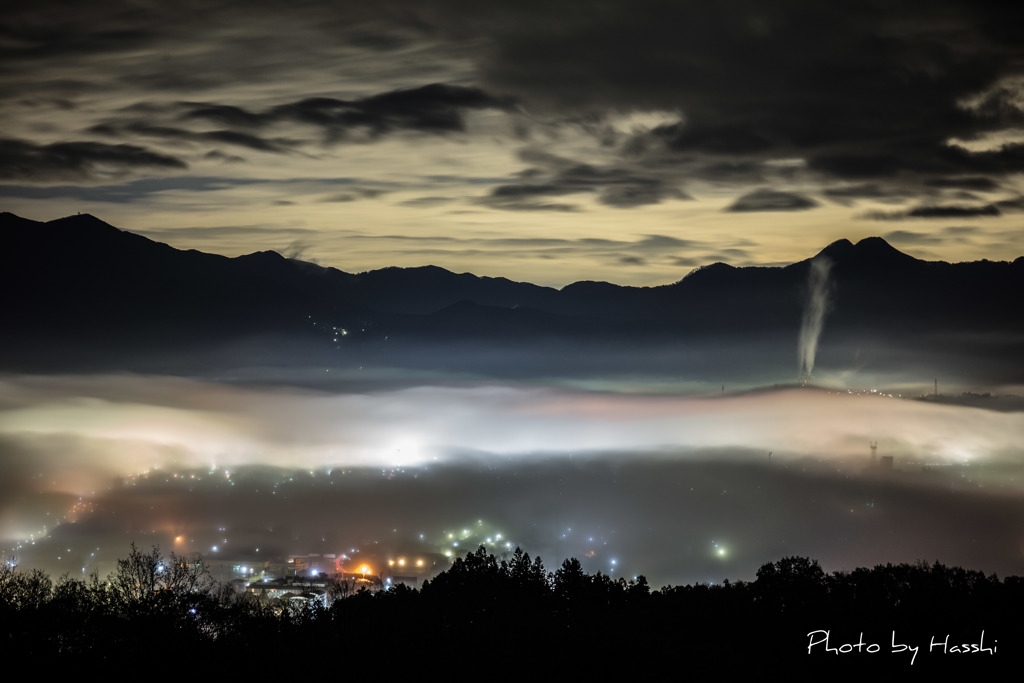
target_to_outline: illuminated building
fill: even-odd
[[[388,557],[386,570],[382,576],[386,585],[404,584],[410,587],[419,587],[423,581],[431,578],[450,566],[450,560],[441,553],[413,553],[396,553]]]

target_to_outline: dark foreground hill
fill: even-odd
[[[953,374],[962,372],[1002,382],[1023,380],[1024,318],[1016,311],[1024,291],[1024,257],[1011,262],[944,263],[920,261],[900,252],[879,238],[833,243],[812,258],[784,267],[733,267],[720,262],[697,269],[673,284],[655,287],[625,287],[602,282],[577,282],[558,290],[504,279],[452,273],[438,267],[390,268],[355,274],[262,252],[234,258],[177,249],[113,227],[87,214],[42,223],[0,213],[0,281],[5,301],[0,324],[0,370],[70,370],[93,369],[169,370],[224,366],[305,364],[329,366],[387,365],[514,375],[620,373],[660,373],[711,379],[774,373],[784,378],[796,375],[796,339],[808,298],[808,274],[814,257],[831,261],[826,322],[821,340],[821,365],[889,368],[921,365],[920,373]]]
[[[11,652],[54,671],[88,670],[105,666],[147,666],[171,656],[176,671],[241,674],[362,673],[417,674],[439,670],[461,678],[473,675],[502,680],[565,673],[575,679],[623,671],[691,678],[752,676],[759,680],[907,680],[956,673],[986,678],[1018,669],[1024,658],[1019,610],[1024,604],[1024,584],[1019,577],[1000,578],[943,564],[889,565],[825,574],[815,560],[791,556],[761,566],[754,582],[686,585],[652,591],[642,576],[629,581],[585,573],[576,559],[567,559],[553,573],[519,549],[502,561],[479,548],[418,589],[400,585],[385,591],[351,593],[351,574],[329,578],[326,591],[311,590],[289,602],[227,587],[216,591],[201,559],[134,550],[107,580],[63,577],[55,582],[43,573],[0,566],[0,639]]]

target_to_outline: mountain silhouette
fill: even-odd
[[[721,262],[698,268],[671,285],[631,288],[603,282],[577,282],[558,289],[497,278],[454,273],[438,267],[388,268],[353,274],[264,251],[233,258],[176,248],[116,228],[86,213],[43,223],[4,213],[0,215],[0,281],[7,296],[0,339],[1,369],[65,366],[105,367],[143,357],[173,358],[186,365],[201,357],[212,363],[241,361],[229,355],[251,353],[253,362],[291,363],[341,349],[351,362],[431,365],[425,350],[466,348],[563,350],[577,346],[585,352],[639,356],[656,346],[693,368],[703,346],[761,348],[765,358],[787,363],[806,302],[809,267],[814,257],[830,260],[829,307],[822,342],[826,355],[831,341],[856,348],[899,347],[906,353],[986,357],[993,370],[1002,362],[1009,376],[1022,373],[1010,359],[1023,357],[1024,317],[1015,312],[1024,290],[1024,260],[951,264],[914,259],[877,237],[833,242],[811,258],[783,267],[734,267]]]

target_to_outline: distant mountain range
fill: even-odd
[[[785,267],[733,267],[720,262],[697,269],[673,285],[631,288],[602,282],[576,282],[559,290],[505,279],[453,273],[438,267],[388,268],[355,274],[287,258],[269,250],[233,258],[171,247],[114,227],[88,214],[41,223],[5,213],[0,214],[0,280],[4,297],[0,343],[0,369],[186,369],[195,364],[369,364],[501,372],[505,366],[536,374],[558,370],[594,373],[610,361],[618,372],[721,373],[730,367],[745,373],[759,363],[795,367],[795,340],[806,304],[810,258]],[[875,236],[854,244],[840,239],[815,256],[830,259],[829,304],[820,352],[832,363],[872,363],[871,353],[881,350],[890,365],[902,354],[916,362],[927,356],[941,357],[937,364],[959,361],[1014,382],[1024,378],[1024,257],[1008,262],[945,263],[915,260]]]

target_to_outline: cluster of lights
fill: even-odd
[[[44,513],[55,520],[53,527],[58,527],[65,523],[76,524],[80,518],[95,512],[95,504],[81,496],[64,514],[55,515],[48,511]],[[21,549],[28,545],[35,545],[37,540],[41,541],[48,537],[51,528],[49,524],[44,524],[35,531],[24,532],[21,538],[15,541],[14,546],[9,549],[13,552]],[[58,560],[63,559],[59,555]]]
[[[397,559],[389,559],[388,562],[389,566],[393,567],[397,565],[399,567],[404,567],[408,564],[410,564],[405,557],[401,557]],[[415,560],[415,567],[422,568],[425,564],[423,559],[420,558]]]
[[[845,393],[849,395],[874,396],[892,398],[902,398],[902,394],[894,394],[872,388],[869,390],[861,389],[857,390],[853,389],[847,389]],[[841,390],[836,392],[827,392],[830,394],[834,393],[837,395],[842,395]]]
[[[311,315],[307,315],[307,319],[314,328],[318,328],[326,330],[331,337],[333,343],[338,343],[341,337],[345,337],[349,335],[349,331],[347,328],[333,325],[323,325],[314,320]],[[365,332],[365,327],[361,331]]]
[[[465,527],[458,531],[443,532],[443,545],[450,546],[442,550],[443,555],[448,558],[452,558],[458,554],[458,550],[463,543],[472,549],[479,545],[487,546],[510,551],[516,546],[510,541],[501,532],[485,536],[484,521],[478,519],[473,528]],[[472,538],[480,538],[480,542],[474,542]],[[420,539],[423,540],[423,534],[420,534]]]

